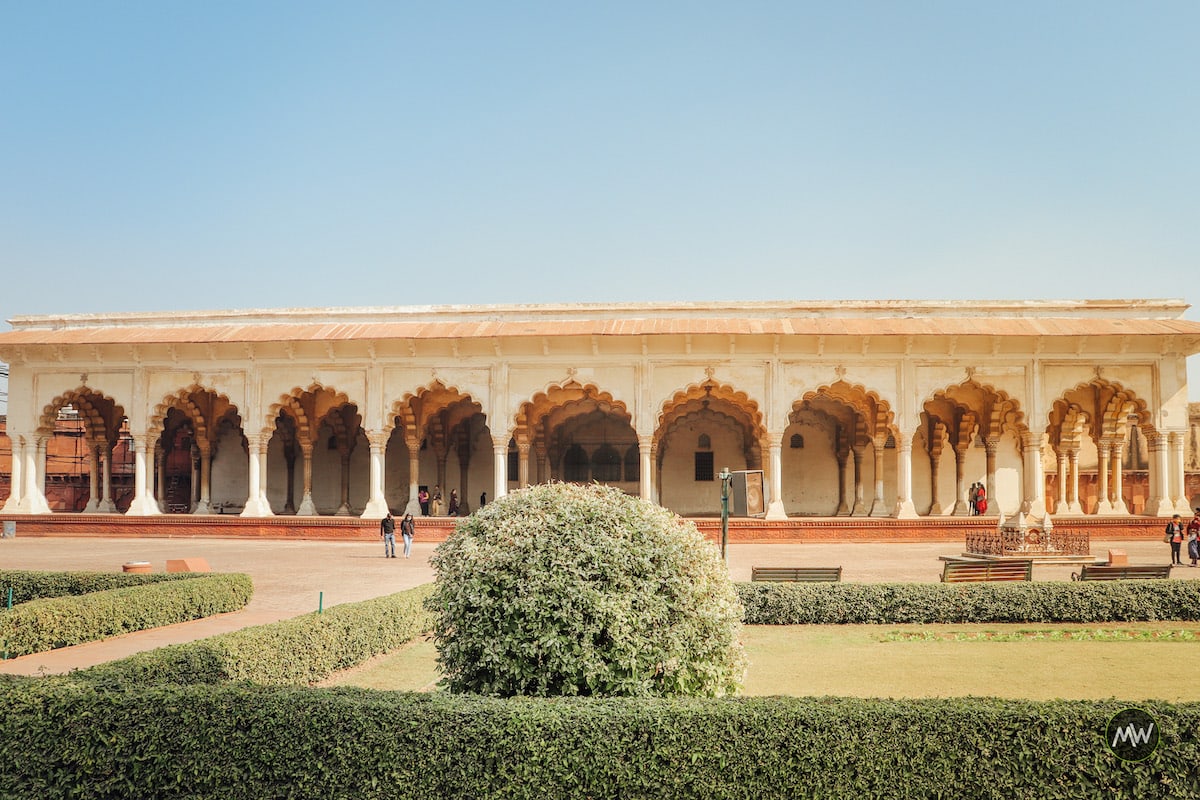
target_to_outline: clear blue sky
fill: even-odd
[[[1193,2],[619,2],[589,3],[35,2],[0,0],[0,319],[19,314],[283,306],[735,299],[1180,297],[1200,303],[1195,277],[1200,257],[1200,4]]]

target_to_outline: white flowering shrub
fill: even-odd
[[[505,496],[459,522],[454,534],[435,551],[436,588],[426,603],[435,616],[434,631],[444,683],[452,691],[501,696],[722,696],[737,693],[746,668],[740,637],[742,608],[719,552],[689,523],[662,508],[609,487],[546,483]]]

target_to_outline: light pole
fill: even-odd
[[[721,554],[723,559],[728,563],[727,548],[729,509],[728,505],[730,485],[733,477],[727,466],[718,475],[722,485],[721,492]]]

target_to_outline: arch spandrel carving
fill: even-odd
[[[438,378],[414,392],[407,393],[399,400],[392,404],[384,429],[384,433],[389,433],[399,427],[405,436],[415,436],[419,438],[434,417],[444,416],[443,425],[452,428],[480,413],[486,417],[482,404],[474,396],[455,385],[448,385]]]
[[[1020,436],[1029,432],[1019,401],[1011,397],[1003,390],[973,378],[929,393],[921,404],[923,410],[938,417],[937,410],[951,407],[974,413],[979,425],[979,431],[984,437],[997,439],[1009,430]],[[949,419],[940,420],[949,423]]]

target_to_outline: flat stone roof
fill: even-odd
[[[175,344],[188,343],[507,338],[516,337],[701,335],[936,336],[1176,336],[1197,338],[1183,344],[1189,353],[1200,347],[1200,323],[1181,319],[1189,305],[1181,300],[915,301],[766,301],[762,302],[416,306],[347,308],[305,308],[24,316],[12,319],[13,331],[0,333],[0,346],[26,345]]]

